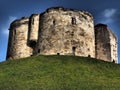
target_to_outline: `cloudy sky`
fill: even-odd
[[[90,12],[94,17],[94,22],[95,24],[102,23],[106,24],[111,28],[113,32],[117,35],[118,39],[120,39],[120,0],[0,0],[0,62],[5,60],[7,48],[8,39],[9,31],[9,26],[12,21],[16,19],[18,19],[24,16],[28,17],[32,14],[35,13],[39,13],[44,12],[47,8],[52,7],[58,6],[62,6],[66,8],[70,8],[80,10],[84,10]],[[119,50],[117,51],[120,51],[120,47]],[[118,57],[120,53],[120,52],[119,52]],[[119,44],[120,46],[120,41]],[[120,63],[120,60],[119,61]]]

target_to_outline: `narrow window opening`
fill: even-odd
[[[76,47],[72,47],[72,51],[74,56],[75,56]]]
[[[72,19],[72,25],[76,25],[76,20],[73,16]]]
[[[113,63],[115,63],[115,60],[113,58]]]
[[[40,49],[38,49],[38,53],[40,53]]]
[[[88,55],[89,58],[91,58],[91,55]]]
[[[57,53],[57,55],[60,55],[60,53]]]
[[[89,47],[88,50],[89,51],[90,51]]]
[[[55,32],[55,24],[56,24],[55,20],[53,20],[52,29],[52,33],[55,34],[54,30]]]
[[[16,34],[16,29],[14,30],[15,32],[15,36]]]
[[[55,26],[55,20],[53,20],[53,26]]]

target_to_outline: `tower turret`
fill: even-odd
[[[33,51],[31,47],[28,46],[28,37],[29,23],[29,18],[26,18],[24,17],[19,20],[16,20],[12,23],[11,23],[9,31],[10,31],[9,36],[8,48],[7,55],[7,59],[16,59],[30,56],[31,54],[32,56],[32,51]]]
[[[101,59],[106,61],[118,63],[117,47],[117,43],[118,41],[116,36],[115,35],[110,29],[107,25],[103,24],[97,24],[95,27],[95,43],[96,47],[95,45],[96,57],[97,59]]]

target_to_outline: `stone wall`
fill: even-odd
[[[35,53],[35,51],[38,38],[38,34],[40,21],[40,14],[33,14],[30,16],[29,27],[29,32],[28,37],[29,37],[28,41],[29,45],[33,50],[33,56]]]
[[[28,37],[29,23],[29,18],[22,18],[22,19],[14,21],[11,25],[10,29],[8,30],[10,30],[9,39],[8,48],[7,57],[8,61],[10,59],[16,59],[30,56],[31,54],[32,56],[32,47],[31,49],[28,45]]]
[[[50,55],[54,54],[55,55],[59,54],[62,55],[71,55],[82,56],[89,57],[87,56],[95,57],[95,53],[94,34],[94,26],[93,19],[92,15],[91,15],[87,12],[82,11],[78,11],[61,8],[51,8],[44,12],[45,13],[41,14],[40,23],[40,28],[37,49],[37,53],[45,55]]]
[[[29,25],[29,41],[36,41],[36,43],[38,39],[38,35],[39,25],[39,16],[40,18],[39,14],[33,14],[32,16],[31,14]]]
[[[95,43],[96,47],[95,45],[96,49],[95,47],[96,53],[96,58],[99,59],[111,62],[116,62],[117,63],[118,62],[117,55],[117,39],[115,35],[113,33],[109,28],[107,25],[101,24],[99,24],[95,26]]]

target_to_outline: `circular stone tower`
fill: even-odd
[[[29,18],[27,18],[23,17],[23,18],[19,20],[15,20],[10,26],[9,32],[10,30],[9,36],[8,49],[7,54],[7,58],[6,56],[7,60],[12,59],[16,59],[30,56],[32,53],[32,48],[29,47],[27,41],[28,43],[28,37],[29,23]]]
[[[92,15],[88,13],[89,12],[75,10],[67,9],[61,7],[57,7],[55,8],[50,8],[45,12],[41,14],[40,19],[40,27],[38,40],[36,53],[43,55],[57,55],[55,54],[62,55],[70,55],[83,56],[87,57],[87,56],[91,57],[95,57],[95,43],[94,28],[94,24]]]

